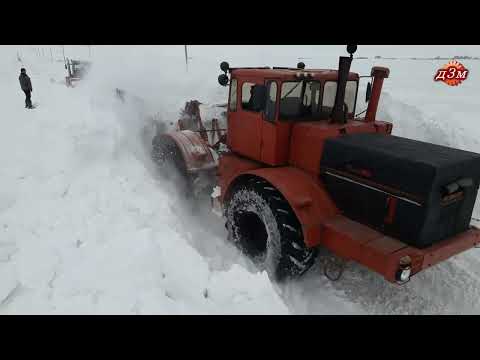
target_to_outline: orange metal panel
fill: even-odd
[[[257,69],[239,68],[237,69],[232,69],[232,77],[264,78],[275,78],[283,81],[288,80],[293,80],[297,79],[296,74],[299,73],[308,73],[312,75],[309,78],[317,80],[334,81],[338,80],[338,71],[330,69],[307,69],[303,70],[299,69],[263,69],[259,68]],[[348,76],[348,80],[356,81],[359,80],[359,74],[350,72]]]
[[[459,235],[441,242],[426,249],[419,249],[411,247],[397,240],[384,235],[376,231],[339,215],[338,217],[324,222],[324,229],[321,239],[321,244],[339,256],[349,260],[353,260],[384,276],[389,282],[395,282],[395,275],[399,267],[400,258],[408,255],[412,260],[412,275],[462,252],[480,244],[480,230],[473,228]]]
[[[235,178],[244,172],[250,170],[259,168],[265,165],[245,158],[243,158],[238,156],[234,154],[223,154],[219,160],[219,164],[217,172],[218,178],[218,182],[221,188],[221,199],[222,203],[226,194],[227,193],[231,183]]]
[[[290,136],[293,123],[281,122],[276,122],[274,123],[264,120],[262,122],[262,133],[261,156],[261,160],[262,162],[271,166],[276,166],[287,165],[288,163]]]
[[[387,133],[388,123],[380,122],[369,123],[362,121],[354,120],[350,120],[345,124],[331,124],[326,121],[317,121],[297,123],[293,126],[290,144],[290,151],[289,164],[302,169],[313,174],[320,174],[320,162],[323,152],[324,144],[327,139],[341,136],[342,133],[348,134],[353,133],[371,133],[378,132]]]
[[[214,168],[216,164],[212,154],[207,144],[202,139],[199,134],[189,130],[184,130],[165,134],[164,136],[167,136],[173,139],[179,148],[181,152],[185,162],[187,170],[191,172],[206,169]]]
[[[450,239],[445,240],[426,249],[421,250],[424,256],[424,260],[422,265],[422,269],[427,268],[447,259],[452,256],[464,251],[475,246],[480,245],[480,230],[473,227],[471,229]]]

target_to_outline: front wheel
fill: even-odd
[[[251,258],[260,269],[266,270],[270,278],[276,281],[281,281],[300,276],[306,272],[314,263],[317,252],[315,248],[307,248],[305,245],[301,226],[296,216],[288,203],[279,191],[263,179],[257,178],[252,178],[245,183],[234,188],[226,207],[227,227],[229,238],[244,253]]]

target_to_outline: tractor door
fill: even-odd
[[[261,109],[254,109],[251,102],[252,88],[256,85],[263,85],[263,81],[261,82],[255,79],[231,79],[229,106],[228,127],[228,134],[227,139],[228,145],[231,150],[254,160],[261,161],[261,155],[262,126],[263,122]]]
[[[267,88],[267,97],[265,109],[263,113],[262,120],[261,160],[265,163],[274,166],[285,164],[288,162],[289,144],[291,124],[284,122],[279,122],[278,118],[280,94],[279,89],[279,82],[272,79],[266,79],[265,84]]]

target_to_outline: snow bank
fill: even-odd
[[[153,174],[139,136],[142,125],[135,110],[114,102],[112,93],[91,92],[92,86],[81,84],[73,90],[49,79],[52,73],[57,81],[62,79],[64,68],[57,69],[46,61],[26,69],[31,75],[34,89],[33,100],[40,105],[35,111],[23,109],[23,97],[17,91],[17,69],[12,66],[12,72],[0,88],[5,101],[2,111],[1,153],[0,236],[0,313],[58,314],[62,313],[143,314],[288,313],[287,309],[264,274],[251,272],[237,265],[221,270],[210,270],[209,264],[190,243],[176,214],[180,207],[168,184],[162,184]]]

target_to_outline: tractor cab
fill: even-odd
[[[262,117],[268,121],[297,122],[330,120],[334,107],[338,84],[338,71],[334,70],[311,69],[307,70],[291,69],[237,69],[232,71],[232,85],[236,85],[237,90],[230,93],[230,99],[235,103],[234,95],[240,91],[241,105],[241,110],[261,113]],[[357,73],[349,73],[347,78],[343,108],[343,121],[353,119],[354,117],[359,77]]]
[[[358,92],[360,75],[349,70],[356,47],[350,46],[346,49],[350,53],[350,57],[340,57],[338,69],[305,69],[305,64],[299,63],[296,68],[267,67],[259,68],[230,68],[229,63],[223,62],[220,67],[225,72],[217,79],[222,86],[230,86],[227,117],[228,128],[227,144],[233,151],[251,159],[272,166],[294,165],[314,173],[319,173],[319,162],[315,153],[318,149],[320,156],[323,140],[345,133],[382,131],[388,134],[391,130],[391,124],[375,121],[375,115],[381,91],[383,79],[388,77],[388,69],[377,67],[372,68],[373,88],[369,82],[365,99],[369,102],[367,114],[364,118],[356,118]]]

